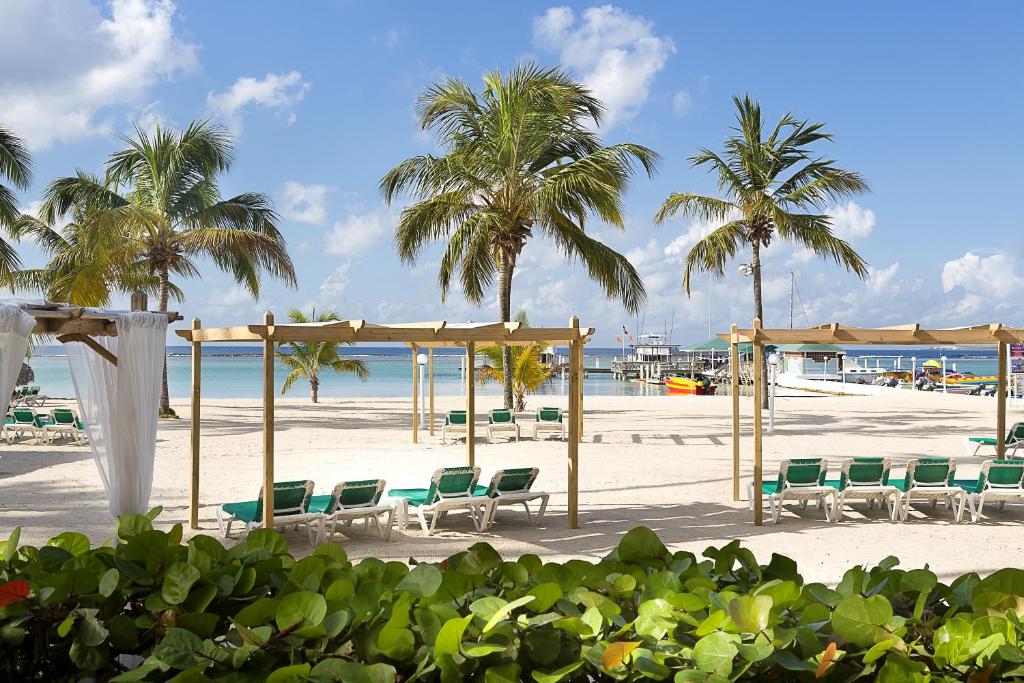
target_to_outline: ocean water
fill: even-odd
[[[365,383],[350,375],[327,372],[321,374],[320,395],[324,397],[402,397],[411,395],[412,360],[409,348],[401,346],[354,346],[341,349],[343,356],[364,360],[371,374]],[[262,396],[262,361],[256,345],[226,346],[209,344],[204,346],[202,374],[203,396],[213,398],[256,398]],[[911,369],[911,356],[916,356],[918,368],[925,361],[946,356],[948,370],[968,371],[981,376],[994,374],[996,369],[994,350],[981,348],[951,350],[927,349],[892,349],[875,348],[848,351],[861,365]],[[60,346],[37,347],[30,362],[37,376],[33,384],[41,386],[46,395],[58,397],[73,397],[74,391],[66,359]],[[458,349],[436,349],[435,354],[435,395],[460,395],[463,391],[459,365],[465,353]],[[591,395],[659,395],[667,392],[661,386],[613,380],[611,374],[592,374],[584,380],[584,393]],[[187,346],[168,346],[168,378],[171,397],[180,399],[189,397],[191,382],[191,349]],[[613,357],[622,354],[619,348],[587,347],[584,359],[585,367],[610,368]],[[568,381],[557,375],[536,393],[542,395],[565,395]],[[308,396],[309,384],[299,380],[287,395],[303,398]],[[496,395],[501,393],[500,385],[492,383],[476,389],[478,394]],[[277,364],[276,383],[279,387],[289,371]],[[568,349],[556,350],[567,357]]]

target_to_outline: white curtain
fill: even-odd
[[[16,306],[0,305],[0,418],[6,414],[16,382],[26,356],[31,332],[35,324],[35,318]]]
[[[114,365],[81,342],[69,343],[65,345],[78,400],[80,414],[86,428],[90,445],[108,496],[110,511],[114,516],[131,513],[146,513],[152,488],[157,418],[164,358],[167,317],[161,314],[146,312],[120,313],[117,321],[118,337],[96,337],[96,341],[117,356],[118,364]]]

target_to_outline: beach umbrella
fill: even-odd
[[[27,363],[23,363],[16,383],[18,385],[27,385],[35,380],[34,370]]]
[[[941,362],[935,359],[924,362],[922,367],[927,368],[941,368]]]

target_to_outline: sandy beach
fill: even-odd
[[[428,539],[413,525],[384,542],[358,528],[337,539],[352,557],[439,559],[484,539],[508,556],[533,552],[545,558],[601,557],[633,526],[644,525],[656,530],[671,548],[697,551],[738,538],[766,562],[774,551],[797,559],[806,579],[836,582],[847,567],[897,555],[905,567],[928,565],[946,579],[970,571],[984,572],[1024,563],[1024,508],[1014,505],[986,511],[987,519],[979,524],[952,525],[949,511],[918,509],[906,524],[890,523],[881,512],[857,503],[840,524],[828,524],[816,508],[786,510],[780,524],[755,527],[745,503],[731,501],[730,400],[726,397],[587,397],[580,461],[580,528],[571,531],[566,525],[566,446],[558,440],[486,443],[481,430],[476,457],[485,481],[500,467],[537,466],[542,470],[536,487],[553,495],[542,525],[530,527],[522,511],[504,507],[490,530],[476,534],[465,515],[453,515]],[[993,432],[995,408],[993,399],[909,392],[882,397],[795,395],[778,398],[775,434],[765,436],[765,477],[773,477],[785,457],[825,456],[837,473],[840,459],[857,455],[886,455],[894,460],[894,476],[902,477],[904,462],[918,456],[954,456],[960,479],[975,477],[985,456],[969,457],[963,447],[966,436]],[[294,397],[277,403],[277,480],[313,478],[317,493],[328,493],[338,481],[383,476],[391,487],[426,486],[434,468],[465,463],[465,445],[440,444],[440,431],[411,444],[408,399],[329,399],[317,405]],[[23,542],[38,544],[65,529],[80,530],[99,543],[112,535],[112,523],[96,468],[88,448],[68,445],[36,445],[24,440],[0,448],[0,537],[21,525]],[[220,502],[253,499],[261,483],[260,401],[221,398],[203,403],[201,531],[217,535],[215,508]],[[152,504],[164,506],[159,527],[188,522],[189,420],[160,421]],[[751,474],[750,398],[742,399],[744,475]],[[304,533],[287,532],[293,551],[309,551]],[[461,406],[461,397],[438,397],[438,412]],[[478,424],[482,417],[497,399],[488,397],[478,403]],[[1010,404],[1008,422],[1024,419],[1022,406]],[[188,415],[187,403],[176,402],[178,413]]]

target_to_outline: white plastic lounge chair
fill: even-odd
[[[304,525],[310,545],[316,545],[319,539],[323,513],[309,511],[314,484],[310,479],[286,482],[275,482],[273,491],[274,521],[275,528],[282,529],[290,526],[296,528]],[[231,538],[231,529],[233,522],[238,521],[244,524],[243,536],[252,529],[262,525],[263,517],[264,491],[261,487],[258,500],[223,504],[217,511],[217,519],[222,535],[226,538]]]
[[[833,487],[824,484],[829,463],[821,458],[788,459],[781,463],[777,480],[762,482],[762,496],[767,498],[772,522],[778,523],[784,503],[788,501],[799,501],[801,509],[805,509],[808,501],[816,501],[820,510],[824,509],[827,522],[831,518],[829,503],[834,510],[838,491]],[[749,506],[753,511],[756,497],[753,492],[753,481],[749,485]]]
[[[477,493],[489,497],[494,501],[489,525],[494,523],[498,507],[506,505],[522,505],[526,513],[528,521],[535,525],[540,523],[544,515],[549,498],[549,493],[530,490],[539,473],[538,468],[513,468],[498,470],[487,487],[477,487]],[[529,502],[540,499],[540,505],[535,517],[531,514]]]
[[[17,437],[21,437],[31,434],[34,440],[34,443],[39,444],[45,437],[45,427],[50,420],[49,416],[37,415],[30,409],[26,408],[14,408],[11,412],[13,419],[13,424],[7,425],[7,429]]]
[[[483,495],[476,495],[476,487],[480,474],[479,467],[454,467],[438,469],[433,473],[429,487],[425,489],[390,489],[387,495],[396,500],[398,515],[398,528],[404,530],[408,522],[410,507],[414,507],[422,529],[428,536],[432,534],[438,521],[450,511],[463,509],[469,511],[476,530],[483,531],[488,527],[492,516],[493,499]]]
[[[1004,441],[1005,447],[1005,454],[1010,455],[1015,454],[1017,449],[1024,446],[1024,422],[1017,422],[1010,427]],[[975,436],[967,438],[965,445],[967,452],[972,456],[977,455],[980,450],[984,447],[989,447],[996,448],[998,440],[994,437],[987,437]]]
[[[902,502],[900,508],[900,519],[905,522],[908,517],[911,505],[915,501],[929,500],[933,509],[939,500],[946,502],[946,507],[952,509],[955,523],[960,521],[967,491],[953,483],[957,463],[951,458],[922,458],[909,460],[904,481],[895,483],[902,493]]]
[[[490,411],[488,424],[486,428],[488,442],[491,442],[495,434],[508,433],[514,436],[516,441],[519,441],[520,435],[520,427],[516,422],[515,414],[511,411],[506,409],[495,409]]]
[[[835,506],[833,509],[832,522],[841,521],[846,501],[852,499],[867,500],[869,509],[877,502],[880,508],[884,503],[888,509],[890,520],[896,521],[900,498],[900,491],[896,486],[889,483],[889,477],[891,462],[887,457],[856,457],[843,462],[839,482],[825,481],[826,485],[834,486],[838,492]]]
[[[447,414],[442,430],[442,443],[446,443],[449,437],[458,438],[466,438],[468,433],[467,418],[466,410],[452,410]]]
[[[541,432],[555,433],[563,440],[567,438],[566,427],[561,409],[552,407],[541,407],[536,412],[536,420],[533,426],[533,438],[538,439]]]
[[[974,482],[956,482],[967,494],[961,502],[960,518],[962,518],[964,500],[969,507],[972,523],[982,518],[984,505],[988,501],[997,501],[1001,508],[1006,501],[1024,502],[1024,459],[999,459],[984,461],[978,480]]]
[[[310,512],[323,512],[321,535],[321,541],[328,537],[334,539],[338,522],[351,527],[352,521],[363,519],[368,531],[372,524],[381,540],[389,540],[396,509],[394,504],[380,502],[386,485],[384,479],[372,479],[338,483],[329,496],[314,496],[311,501]],[[381,524],[381,517],[386,517],[386,521]]]
[[[55,408],[50,412],[53,421],[43,426],[43,436],[47,444],[52,443],[53,439],[59,437],[64,436],[72,439],[78,442],[80,437],[80,431],[77,426],[78,420],[73,410],[66,408]]]

